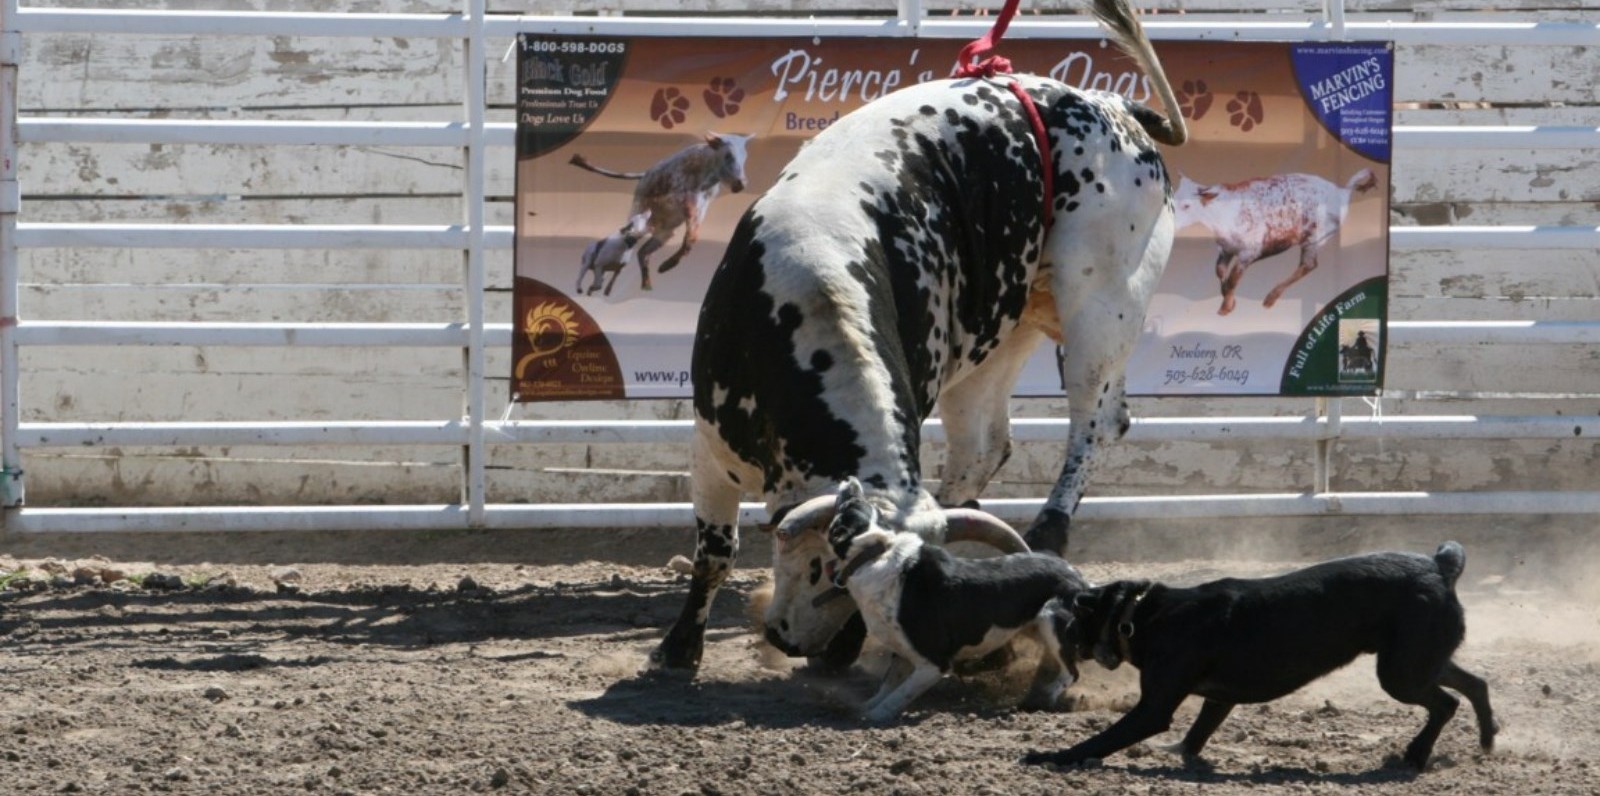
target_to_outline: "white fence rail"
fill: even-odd
[[[692,526],[685,504],[541,505],[492,504],[486,498],[484,465],[487,445],[683,443],[692,428],[687,421],[493,421],[485,416],[486,349],[509,347],[511,325],[486,323],[484,255],[512,248],[512,228],[488,225],[484,211],[487,149],[512,146],[515,126],[485,121],[486,58],[499,56],[505,40],[522,31],[649,35],[859,35],[973,38],[987,31],[990,18],[924,19],[916,3],[902,4],[901,16],[885,19],[807,19],[488,16],[484,0],[468,0],[461,14],[376,14],[18,9],[15,0],[0,0],[3,122],[0,181],[0,435],[7,485],[6,528],[17,531],[278,530],[394,528]],[[16,117],[16,71],[21,35],[46,33],[145,35],[447,38],[465,41],[462,119],[448,122],[239,121]],[[58,143],[438,147],[464,151],[460,221],[433,225],[369,224],[310,225],[123,223],[17,223],[16,154],[18,143]],[[420,347],[461,349],[464,360],[461,416],[428,421],[23,423],[17,357],[21,348],[54,346]],[[450,250],[461,252],[465,318],[455,323],[257,323],[32,321],[19,314],[18,248]],[[36,449],[235,445],[458,445],[465,456],[460,503],[416,506],[242,507],[103,509],[21,507],[22,451]],[[1466,493],[1327,493],[1329,439],[1554,440],[1600,437],[1600,418],[1553,415],[1456,415],[1342,418],[1336,402],[1318,402],[1304,417],[1138,418],[1129,440],[1307,440],[1318,444],[1318,484],[1306,493],[1088,498],[1084,517],[1242,517],[1401,513],[1600,513],[1600,492],[1567,490]],[[1430,22],[1374,20],[1336,10],[1326,20],[1151,19],[1145,25],[1156,40],[1366,39],[1416,44],[1600,47],[1600,23],[1550,21]],[[1397,158],[1419,150],[1600,150],[1600,127],[1576,125],[1401,126],[1394,131]],[[1600,250],[1600,226],[1501,225],[1393,228],[1394,250]],[[1600,345],[1600,321],[1394,321],[1388,327],[1394,344]],[[1011,25],[1009,37],[1098,37],[1089,21],[1027,18]],[[1066,420],[1027,418],[1012,423],[1019,441],[1065,440]],[[1039,500],[985,501],[1002,517],[1019,521],[1033,515]],[[937,443],[942,428],[933,420],[927,437]],[[746,519],[760,520],[761,509],[751,504]]]

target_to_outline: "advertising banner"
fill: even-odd
[[[900,87],[949,75],[961,40],[865,38],[777,38],[719,39],[524,35],[519,43],[512,399],[525,401],[687,396],[690,354],[701,298],[738,218],[806,141],[842,115]],[[1384,370],[1393,61],[1390,46],[1380,43],[1161,42],[1157,48],[1191,131],[1190,143],[1163,151],[1173,180],[1178,237],[1128,369],[1128,390],[1135,395],[1371,395],[1381,388]],[[1155,103],[1148,81],[1128,60],[1098,40],[1011,39],[1001,49],[1017,71],[1043,74],[1082,88],[1116,91],[1144,103]],[[1015,387],[1018,395],[1059,395],[1054,352],[1042,348]]]

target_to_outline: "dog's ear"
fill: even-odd
[[[1074,596],[1071,608],[1074,614],[1082,616],[1089,614],[1098,606],[1103,594],[1103,588],[1097,587],[1081,590]]]
[[[846,559],[853,539],[873,528],[877,518],[877,510],[865,497],[863,488],[857,478],[851,477],[841,486],[836,503],[836,511],[827,531],[828,544],[833,548],[836,557]]]
[[[841,483],[837,491],[836,506],[842,508],[847,501],[864,499],[864,488],[858,478],[850,475],[845,481]]]

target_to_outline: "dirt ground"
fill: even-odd
[[[1209,747],[1205,766],[1188,766],[1157,747],[1175,740],[1195,713],[1187,704],[1172,732],[1090,768],[1056,772],[1015,762],[1027,750],[1064,747],[1107,725],[1137,697],[1134,673],[1086,667],[1076,710],[1032,713],[1012,709],[1028,676],[1025,659],[1004,671],[945,680],[891,726],[868,726],[856,717],[882,661],[870,655],[845,678],[826,679],[800,670],[760,642],[747,615],[761,597],[766,554],[757,543],[716,606],[704,665],[696,679],[640,675],[644,659],[681,606],[687,580],[664,565],[682,538],[646,550],[621,537],[585,536],[559,553],[522,554],[502,536],[478,537],[464,556],[460,539],[350,540],[334,553],[292,535],[272,540],[76,538],[54,541],[0,537],[0,793],[397,794],[916,794],[1421,793],[1600,794],[1600,621],[1591,569],[1562,554],[1543,558],[1568,565],[1559,577],[1525,557],[1468,546],[1468,569],[1460,584],[1470,634],[1456,661],[1487,678],[1503,729],[1494,755],[1479,754],[1470,707],[1464,704],[1439,741],[1431,770],[1418,776],[1391,762],[1422,722],[1422,711],[1386,699],[1366,658],[1288,699],[1236,710]],[[1113,555],[1080,563],[1094,581],[1134,575],[1182,582],[1282,570],[1288,559],[1193,557],[1141,562]],[[122,573],[141,582],[75,584]]]

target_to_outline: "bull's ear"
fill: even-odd
[[[713,149],[719,149],[727,144],[721,135],[715,132],[707,132],[704,137],[707,144]]]

